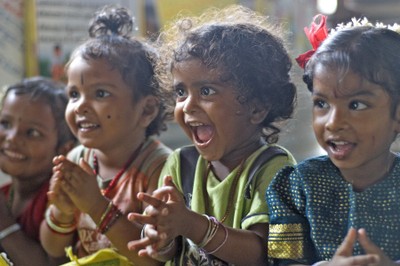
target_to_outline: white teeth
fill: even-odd
[[[345,141],[344,141],[331,141],[333,144],[338,145],[345,145],[349,143]]]
[[[190,124],[188,125],[193,127],[205,125],[203,123],[197,122],[192,122],[187,124]]]
[[[97,125],[92,123],[80,123],[79,126],[81,128],[92,128],[97,127]]]
[[[9,157],[15,159],[19,159],[21,160],[27,158],[22,154],[7,150],[4,150],[4,154]]]

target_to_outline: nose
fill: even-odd
[[[341,110],[339,109],[341,108],[331,108],[330,112],[327,115],[327,120],[325,126],[326,129],[330,131],[339,131],[344,129],[348,126],[347,119],[347,115],[345,111]]]
[[[192,114],[196,111],[197,105],[197,101],[195,96],[191,95],[190,95],[184,100],[183,107],[183,112],[186,114]]]
[[[74,109],[73,109],[75,114],[86,114],[88,111],[88,103],[86,99],[83,96],[79,98],[75,103]]]
[[[16,141],[16,140],[18,136],[18,132],[17,128],[9,128],[5,130],[4,129],[0,130],[2,131],[2,135],[4,136],[5,140],[11,142]]]

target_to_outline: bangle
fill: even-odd
[[[2,240],[11,234],[17,231],[21,230],[21,228],[19,224],[17,223],[15,223],[11,225],[1,231],[0,232],[0,241]]]
[[[76,229],[77,225],[75,218],[74,221],[70,223],[62,223],[56,220],[52,213],[51,212],[51,207],[50,207],[46,209],[45,217],[46,223],[51,231],[52,231],[59,234],[65,235],[73,233]]]
[[[201,242],[197,245],[200,248],[204,248],[214,237],[217,232],[219,227],[219,223],[218,222],[214,217],[210,216],[204,215],[208,220],[208,227],[206,233],[203,238]]]
[[[169,244],[164,247],[163,247],[156,251],[158,257],[159,256],[163,256],[167,254],[171,251],[175,244],[175,239],[172,239],[172,240]]]
[[[209,252],[206,253],[211,254],[212,254],[216,252],[221,248],[223,247],[221,246],[224,246],[227,241],[228,237],[228,233],[229,234],[227,229],[222,223],[218,222],[220,226],[224,229],[225,235],[225,237],[223,241],[218,247],[213,250]]]
[[[141,239],[145,238],[145,229],[147,225],[148,224],[144,224],[141,231],[140,237]]]

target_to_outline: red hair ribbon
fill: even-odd
[[[326,27],[326,21],[327,17],[323,15],[319,14],[319,15],[314,16],[313,20],[310,26],[310,28],[304,27],[304,31],[311,44],[313,49],[308,51],[307,52],[300,55],[296,58],[296,60],[299,66],[304,69],[304,68],[306,64],[319,46],[325,40],[328,35],[328,31]],[[317,20],[319,20],[319,23],[317,23]]]

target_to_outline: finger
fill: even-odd
[[[347,262],[346,265],[365,265],[374,264],[378,262],[377,256],[368,254],[369,255],[361,255],[350,257]]]
[[[157,223],[156,218],[153,217],[153,216],[138,214],[140,213],[130,213],[130,221],[135,222],[137,222],[141,224],[147,224],[156,225]]]
[[[59,156],[55,156],[53,159],[53,164],[56,165],[60,163],[66,159],[64,155],[57,155]]]
[[[138,193],[137,197],[139,200],[144,202],[148,204],[154,206],[152,207],[158,208],[164,204],[162,200],[159,200],[163,197],[157,197],[160,196],[162,194],[161,192],[157,194],[159,196],[154,195],[155,190],[153,193],[153,196],[146,193],[140,192]]]
[[[152,196],[164,202],[169,201],[179,202],[180,201],[184,201],[182,193],[177,189],[173,183],[172,182],[173,185],[172,186],[168,185],[164,185],[164,186],[158,189],[153,192]]]
[[[351,228],[348,232],[344,240],[337,250],[335,254],[336,255],[350,257],[348,256],[352,256],[353,247],[356,241],[357,235],[357,233],[355,229],[353,228]]]
[[[80,158],[79,162],[79,166],[87,173],[90,175],[93,175],[94,171],[93,173],[93,170],[89,164],[82,158]]]
[[[368,236],[366,230],[362,228],[363,229],[358,230],[358,234],[359,234],[358,240],[366,253],[369,254],[374,257],[374,261],[369,263],[378,263],[382,261],[390,261],[390,260],[382,250],[376,245],[372,241]]]
[[[172,176],[165,176],[163,180],[163,185],[166,186],[171,186],[176,188],[176,187],[173,181]]]
[[[146,237],[144,238],[128,242],[127,246],[129,250],[138,250],[143,249],[147,246],[152,244],[153,242],[152,240]]]

